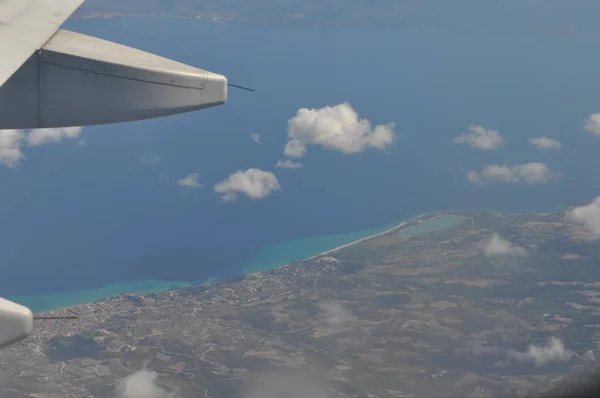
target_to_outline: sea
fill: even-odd
[[[15,168],[0,167],[0,295],[22,302],[38,312],[100,299],[124,292],[147,292],[178,288],[277,267],[370,235],[426,212],[460,209],[515,213],[560,211],[564,202],[590,200],[598,194],[596,171],[600,165],[600,139],[582,131],[589,113],[600,111],[600,91],[595,86],[600,69],[599,38],[590,36],[522,36],[444,31],[430,27],[417,29],[272,29],[189,19],[146,17],[71,19],[64,28],[122,43],[226,75],[231,83],[254,88],[254,93],[231,88],[226,106],[165,118],[103,126],[84,127],[81,138],[37,147],[22,146],[26,158]],[[287,122],[301,108],[318,108],[348,101],[361,116],[374,124],[395,122],[397,138],[392,148],[350,155],[310,146],[301,169],[275,169],[274,164],[283,157]],[[511,183],[475,185],[467,180],[466,173],[489,164],[519,164],[534,161],[545,162],[558,175],[551,183],[526,185]],[[274,171],[282,189],[263,200],[240,199],[224,203],[212,187],[235,171],[251,168]],[[478,151],[453,143],[453,138],[473,124],[501,131],[506,141],[498,151]],[[527,140],[540,135],[561,140],[563,150],[539,152]],[[190,173],[199,173],[200,189],[184,189],[175,182]],[[261,145],[251,141],[252,133],[261,135]],[[443,226],[428,226],[435,229],[454,225],[442,217]]]

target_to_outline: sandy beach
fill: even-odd
[[[315,255],[302,260],[300,261],[304,261],[313,259],[333,253],[340,250],[376,237],[384,235],[395,231],[400,232],[408,228],[401,229],[406,225],[430,213],[426,213],[418,216],[408,221],[401,222],[401,223],[389,229],[382,232],[365,237],[345,244]],[[438,214],[430,218],[426,221],[432,220],[440,216],[442,214]]]

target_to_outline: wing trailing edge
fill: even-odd
[[[136,49],[97,38],[65,30],[59,30],[43,47],[29,58],[25,63],[0,89],[0,129],[15,129],[80,126],[123,122],[177,114],[224,104],[227,99],[227,81],[226,77]]]

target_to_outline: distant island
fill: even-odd
[[[221,1],[203,0],[160,0],[156,1],[138,0],[121,1],[111,0],[87,0],[75,16],[81,18],[103,18],[131,16],[145,16],[191,18],[230,23],[234,22],[266,27],[354,28],[405,28],[409,29],[427,27],[463,32],[557,35],[561,36],[597,33],[599,29],[594,17],[600,9],[597,3],[589,0],[562,1],[558,0],[489,0],[485,1],[467,0],[446,1],[426,0],[417,1],[411,0],[358,1],[340,0],[312,0],[289,2],[278,0]]]
[[[36,325],[32,337],[8,349],[0,357],[0,397],[18,390],[29,396],[54,395],[68,390],[73,396],[112,396],[115,381],[142,368],[158,372],[160,385],[170,392],[176,389],[184,396],[239,396],[249,383],[259,383],[259,376],[285,371],[298,377],[319,377],[329,390],[343,397],[435,397],[444,391],[444,397],[525,397],[574,385],[584,372],[597,369],[600,308],[598,296],[600,251],[564,220],[564,213],[509,215],[466,211],[429,213],[376,235],[290,265],[225,281],[161,293],[130,294],[50,312],[54,315],[79,316],[75,321],[49,321]]]

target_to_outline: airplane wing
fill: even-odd
[[[20,129],[79,126],[123,122],[177,114],[224,104],[227,99],[227,78],[223,76],[153,54],[97,38],[60,29],[61,25],[85,0],[0,0],[0,129]]]
[[[0,52],[2,60],[0,64],[0,87],[28,60],[35,51],[39,49],[52,37],[71,14],[82,4],[85,0],[0,0]]]

